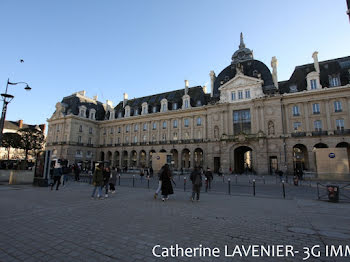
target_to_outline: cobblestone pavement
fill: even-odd
[[[189,192],[178,191],[166,202],[153,199],[153,191],[142,188],[118,187],[117,193],[104,200],[93,200],[89,198],[93,188],[85,183],[72,183],[58,191],[28,186],[0,186],[0,261],[123,261],[127,262],[148,261],[301,261],[305,254],[297,254],[293,257],[280,258],[224,257],[224,246],[234,247],[236,245],[275,245],[280,244],[293,245],[294,249],[302,251],[304,246],[321,245],[320,249],[324,251],[324,245],[350,245],[350,204],[324,202],[313,200],[291,199],[293,200],[246,196],[231,196],[223,194],[202,194],[200,202],[189,202]],[[207,247],[219,247],[222,255],[218,258],[211,257],[189,258],[184,257],[170,258],[157,258],[152,255],[152,248],[158,244],[165,248],[177,244],[182,247],[197,247],[201,244]],[[326,258],[323,252],[321,258],[311,258],[306,261],[349,261],[349,258]]]

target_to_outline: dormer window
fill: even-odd
[[[89,119],[94,120],[95,120],[96,114],[96,110],[94,109],[90,109],[89,115]]]
[[[84,106],[80,106],[79,109],[79,116],[82,117],[86,117],[86,107]]]
[[[177,103],[173,103],[172,108],[173,110],[177,110],[178,106]]]
[[[316,79],[311,79],[310,82],[311,90],[313,90],[317,89],[317,83]]]
[[[340,86],[340,82],[339,75],[329,75],[329,83],[330,87],[333,87]]]
[[[297,89],[297,85],[292,85],[288,88],[290,89],[290,93],[294,93],[298,91]]]
[[[152,108],[152,112],[155,113],[157,112],[157,107],[155,106]]]
[[[146,102],[145,101],[142,105],[142,115],[149,113],[148,112],[148,106]]]
[[[161,100],[161,110],[162,112],[166,112],[168,108],[168,103],[167,98],[166,100],[165,98]]]
[[[189,106],[188,100],[185,100],[185,107],[186,109],[190,107]]]
[[[243,91],[239,90],[241,91],[238,91],[238,99],[243,99]]]
[[[248,90],[245,90],[245,97],[246,99],[250,99],[250,89],[246,89]]]
[[[118,112],[118,118],[122,118],[122,112]]]
[[[113,120],[114,118],[114,111],[109,111],[110,115],[109,113],[109,120]]]
[[[125,117],[130,117],[130,108],[131,107],[127,106],[125,108]]]
[[[134,111],[134,116],[138,116],[138,108],[135,108]]]
[[[196,106],[201,106],[202,104],[200,100],[198,100],[196,104]]]

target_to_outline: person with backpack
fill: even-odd
[[[102,193],[102,189],[104,180],[103,172],[102,168],[103,168],[102,164],[100,163],[95,169],[93,177],[93,184],[94,188],[92,193],[91,198],[94,199],[96,191],[97,188],[98,190],[98,197],[99,199],[103,199]]]
[[[60,163],[57,162],[54,167],[53,172],[53,177],[54,181],[51,185],[51,190],[53,190],[53,188],[57,181],[56,190],[58,190],[59,186],[61,184],[60,180],[61,180],[62,173],[63,175],[62,169]]]
[[[202,184],[202,175],[200,171],[200,168],[196,166],[190,176],[190,180],[192,181],[192,197],[191,199],[193,203],[195,196],[196,195],[197,195],[196,200],[199,201],[200,196],[200,192]]]

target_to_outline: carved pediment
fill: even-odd
[[[229,90],[244,87],[256,86],[260,86],[263,84],[263,80],[256,78],[243,75],[236,75],[235,77],[220,87],[219,90]]]

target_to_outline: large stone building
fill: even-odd
[[[79,92],[63,98],[62,102],[56,103],[56,111],[48,121],[47,148],[53,150],[54,157],[89,163],[100,160],[108,161],[114,166],[149,166],[153,152],[165,152],[172,156],[172,165],[176,168],[191,168],[195,165],[200,165],[217,170],[221,167],[225,170],[232,168],[235,172],[242,172],[248,168],[260,174],[269,173],[278,168],[292,173],[296,167],[311,171],[316,171],[314,148],[331,147],[349,147],[350,141],[350,56],[319,62],[316,51],[312,55],[313,63],[297,66],[289,80],[278,82],[277,75],[277,59],[273,57],[271,63],[272,73],[264,63],[254,59],[252,51],[246,47],[241,34],[239,49],[233,54],[231,63],[216,76],[214,72],[210,71],[211,85],[211,93],[207,93],[205,86],[189,87],[187,80],[184,89],[132,99],[124,93],[124,100],[115,106],[108,99],[105,104],[85,96],[85,91]]]

